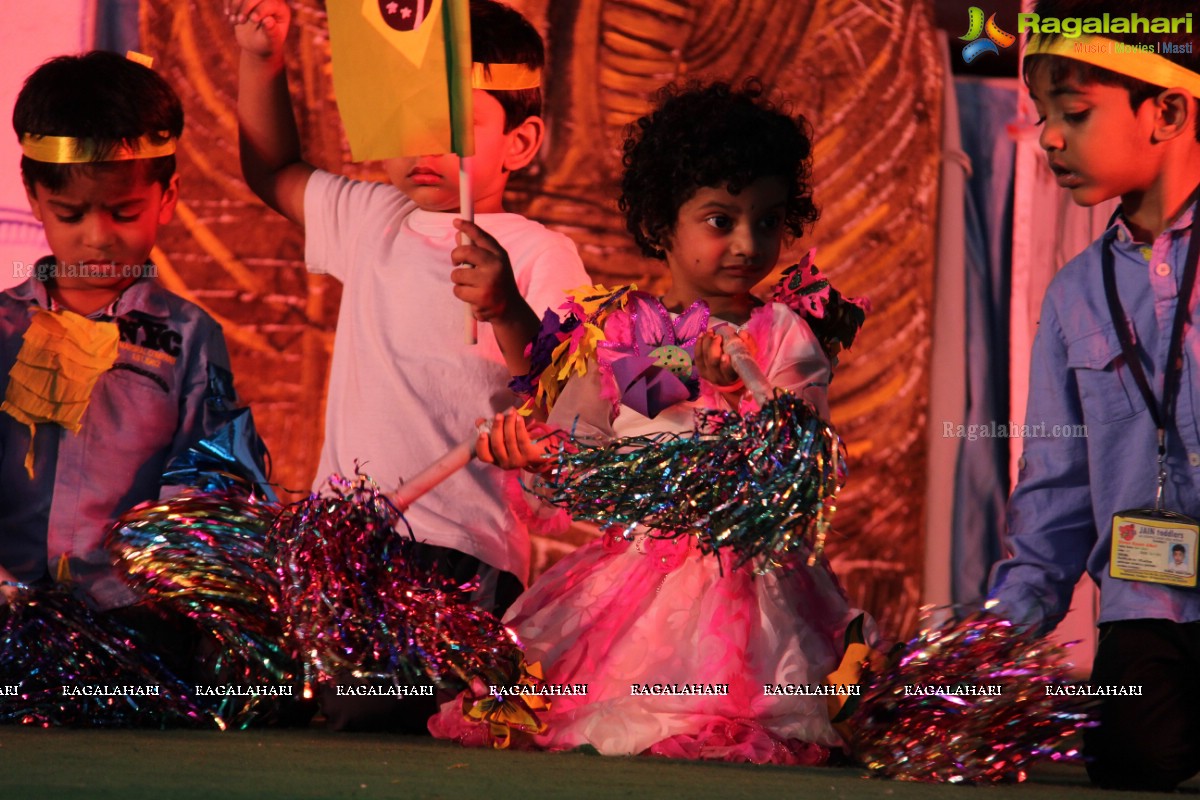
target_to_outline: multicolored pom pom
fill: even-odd
[[[243,483],[213,491],[190,488],[169,499],[144,503],[125,513],[111,531],[107,540],[127,583],[153,603],[191,621],[202,641],[204,673],[196,678],[213,691],[197,698],[221,727],[242,728],[277,711],[285,691],[298,685],[298,667],[287,650],[280,607],[281,591],[273,562],[267,550],[267,533],[280,511],[279,505],[256,498]]]
[[[732,552],[737,566],[750,562],[766,570],[792,554],[819,550],[819,528],[827,524],[844,469],[838,436],[806,403],[790,393],[781,391],[759,411],[743,416],[730,412],[700,411],[694,436],[623,437],[600,447],[577,441],[565,442],[556,454],[554,464],[532,488],[547,501],[568,511],[573,517],[612,526],[644,525],[667,537],[698,532],[705,552]]]
[[[849,722],[851,750],[873,774],[908,781],[959,783],[1023,782],[1031,764],[1041,759],[1072,760],[1079,758],[1077,732],[1092,724],[1087,698],[1057,695],[1046,690],[1068,680],[1063,648],[994,616],[977,616],[941,629],[927,630],[908,643],[892,667],[865,678],[861,703]]]
[[[118,614],[95,612],[68,587],[58,586],[41,589],[22,589],[0,612],[0,723],[17,723],[47,727],[164,727],[170,725],[211,726],[212,718],[192,700],[192,687],[183,682],[146,643],[143,633],[126,624]]]
[[[303,658],[307,688],[315,682],[334,682],[347,673],[357,679],[391,680],[398,685],[430,681],[442,687],[460,688],[478,677],[493,683],[515,682],[520,677],[521,649],[496,618],[469,601],[470,586],[461,586],[414,563],[412,535],[399,533],[396,527],[407,524],[396,507],[371,479],[360,475],[354,479],[330,477],[327,492],[285,508],[271,532],[282,591],[282,607],[294,649]]]

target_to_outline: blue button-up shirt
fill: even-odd
[[[1101,263],[1102,248],[1112,248],[1118,294],[1150,385],[1161,405],[1164,369],[1195,209],[1189,209],[1150,245],[1137,243],[1118,214],[1104,235],[1062,269],[1048,287],[1032,352],[1027,429],[1033,435],[1025,439],[1018,483],[1008,505],[1008,543],[1012,556],[994,568],[990,596],[998,601],[995,612],[1049,631],[1067,612],[1073,588],[1085,568],[1100,588],[1100,622],[1153,617],[1181,622],[1200,620],[1200,591],[1110,577],[1111,516],[1121,510],[1153,506],[1157,482],[1157,429],[1124,359],[1104,293]],[[1200,519],[1200,335],[1194,298],[1191,319],[1185,330],[1180,393],[1167,434],[1167,481],[1164,506]]]
[[[101,541],[114,519],[137,503],[159,497],[164,466],[220,424],[219,406],[234,403],[227,351],[220,326],[202,309],[162,288],[155,279],[143,277],[127,289],[110,308],[94,316],[115,321],[121,333],[116,364],[97,380],[78,435],[54,424],[39,424],[33,436],[35,477],[29,478],[23,462],[30,447],[30,430],[6,413],[0,413],[0,563],[19,580],[36,583],[56,574],[61,555],[68,555],[71,577],[83,587],[100,609],[132,604],[137,598],[117,576]],[[34,278],[0,295],[0,397],[5,390],[34,308],[51,308],[45,284]]]

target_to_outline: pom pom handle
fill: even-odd
[[[404,482],[390,498],[401,512],[405,511],[418,499],[468,464],[475,455],[478,436],[490,432],[492,420],[486,419],[470,437],[462,441],[415,476]]]
[[[725,352],[730,356],[732,366],[756,402],[761,406],[765,405],[773,394],[773,389],[767,378],[733,327],[729,325],[720,325],[713,330],[722,337]]]

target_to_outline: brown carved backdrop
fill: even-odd
[[[784,254],[783,267],[812,245],[820,248],[819,261],[846,294],[870,296],[875,309],[854,350],[844,356],[832,390],[834,417],[848,445],[851,473],[829,547],[853,601],[873,612],[894,634],[910,631],[919,597],[932,268],[940,134],[941,70],[928,6],[920,0],[513,0],[547,35],[550,62],[547,79],[549,138],[536,167],[512,181],[509,206],[573,237],[594,280],[657,287],[664,278],[660,265],[640,258],[628,243],[614,202],[622,127],[645,110],[655,88],[677,77],[760,77],[787,95],[814,126],[816,194],[823,215],[814,232]],[[176,222],[165,231],[158,256],[167,286],[208,308],[225,326],[241,394],[251,403],[274,457],[274,475],[285,488],[301,492],[311,485],[321,441],[324,391],[340,292],[336,281],[304,272],[301,231],[261,206],[242,183],[237,165],[234,105],[237,53],[219,3],[142,0],[142,45],[184,99],[188,122],[180,153],[183,188]],[[323,6],[316,0],[299,0],[289,70],[307,158],[318,166],[359,176],[383,178],[369,166],[350,165],[333,100]],[[579,533],[565,541],[535,541],[535,571],[582,540]]]

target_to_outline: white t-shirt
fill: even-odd
[[[510,376],[489,323],[479,323],[477,346],[464,344],[464,304],[452,295],[450,252],[455,245],[454,214],[424,211],[393,185],[351,180],[317,170],[308,181],[305,194],[306,258],[310,272],[331,274],[344,285],[334,345],[327,402],[325,436],[315,488],[319,489],[331,473],[353,476],[356,463],[386,491],[390,492],[473,433],[476,418],[488,417],[515,404],[507,385]],[[502,470],[474,461],[416,502],[405,514],[418,540],[464,552],[527,581],[530,559],[528,532],[504,501]],[[548,307],[560,305],[565,291],[590,283],[574,244],[566,237],[515,213],[476,214],[476,222],[507,249],[520,291],[539,318]]]

